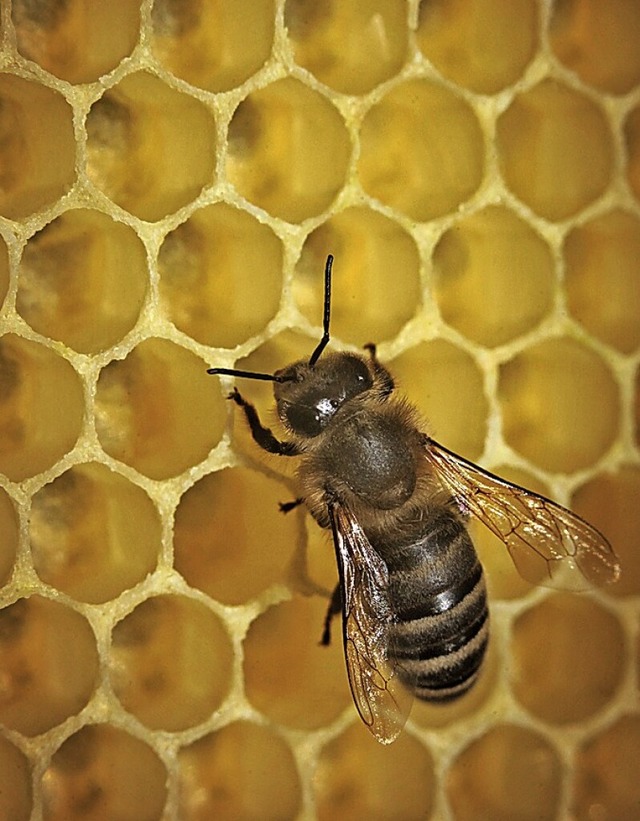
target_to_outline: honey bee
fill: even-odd
[[[326,614],[322,643],[329,644],[331,617],[342,611],[342,634],[349,684],[358,713],[375,738],[384,745],[394,741],[404,726],[413,696],[432,702],[451,701],[469,690],[478,675],[488,641],[488,606],[483,570],[466,527],[470,514],[478,518],[505,544],[522,576],[538,584],[540,566],[544,567],[544,583],[564,589],[580,589],[617,580],[620,564],[605,536],[580,517],[547,498],[501,479],[449,450],[422,431],[417,411],[406,399],[395,397],[393,376],[377,359],[375,346],[367,345],[365,355],[343,352],[322,354],[329,342],[332,258],[329,254],[325,269],[323,337],[308,360],[300,360],[270,374],[222,368],[210,368],[209,373],[273,381],[277,413],[290,438],[281,441],[261,422],[255,407],[235,389],[228,395],[243,411],[256,444],[274,455],[299,458],[301,498],[282,507],[286,510],[303,501],[318,524],[332,533],[340,579]]]

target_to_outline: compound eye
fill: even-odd
[[[321,432],[325,421],[324,417],[320,409],[316,406],[311,406],[295,403],[288,406],[286,410],[286,418],[289,425],[292,430],[302,435],[311,437],[315,436]]]
[[[372,386],[372,379],[369,370],[364,362],[360,359],[355,357],[348,360],[348,365],[344,371],[344,392],[346,397],[350,398],[367,389]]]

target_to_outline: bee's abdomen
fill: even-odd
[[[420,523],[415,540],[403,546],[389,563],[391,594],[398,622],[393,626],[390,653],[400,665],[400,675],[406,674],[418,697],[431,701],[446,701],[454,699],[468,690],[476,679],[485,653],[488,639],[488,612],[483,572],[470,539],[462,522],[448,508],[442,508]]]

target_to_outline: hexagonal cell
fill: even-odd
[[[9,728],[28,736],[35,736],[54,727],[69,717],[80,712],[91,698],[97,683],[99,668],[99,662],[94,633],[84,617],[61,603],[34,595],[20,600],[0,610],[0,673],[3,683],[2,699],[0,703],[0,721]]]
[[[429,818],[435,801],[436,783],[433,759],[428,749],[416,739],[405,733],[389,748],[382,747],[360,724],[351,726],[323,748],[320,754],[314,778],[314,787],[318,821],[357,819],[424,819]]]
[[[184,223],[167,235],[159,254],[160,292],[165,312],[177,328],[204,345],[233,347],[261,332],[277,312],[281,300],[283,251],[281,242],[269,227],[245,212],[223,203],[218,203],[196,212]]]
[[[17,821],[28,821],[31,816],[31,811],[33,802],[32,793],[30,763],[23,753],[18,749],[6,738],[0,735],[0,772],[10,775],[10,786],[6,782],[0,793],[0,817]]]
[[[305,242],[293,283],[293,291],[296,302],[301,311],[314,326],[320,326],[322,321],[324,292],[323,281],[327,252],[334,253],[331,317],[331,336],[347,342],[363,345],[374,340],[378,342],[395,337],[421,306],[420,259],[415,241],[399,224],[368,208],[351,207],[335,215],[312,232]]]
[[[606,93],[625,94],[633,89],[640,81],[640,4],[635,0],[612,0],[604,5],[595,0],[562,0],[553,4],[549,30],[550,45],[558,58],[565,66],[576,72],[582,81]]]
[[[23,252],[16,301],[17,310],[33,329],[47,337],[58,340],[82,353],[92,354],[107,348],[121,340],[135,325],[147,291],[147,269],[145,249],[132,229],[99,212],[81,209],[67,212],[54,220],[30,238]]]
[[[286,488],[256,472],[243,468],[230,468],[205,476],[183,495],[175,515],[174,546],[174,566],[189,584],[226,604],[238,605],[253,598],[272,584],[284,582],[297,539],[297,525],[295,517],[284,517],[277,506],[279,502],[288,500],[292,494]]]
[[[623,629],[616,617],[592,600],[569,594],[550,595],[520,615],[514,622],[510,653],[512,661],[512,688],[515,696],[522,706],[544,722],[560,725],[581,721],[601,710],[612,699],[624,673],[626,647]]]
[[[75,141],[73,129],[72,109],[61,95],[52,89],[10,74],[0,74],[0,163],[2,170],[0,193],[0,214],[11,219],[20,220],[56,201],[70,189],[75,179]]]
[[[452,211],[472,196],[482,181],[484,159],[483,134],[473,110],[463,99],[441,85],[418,79],[399,84],[369,110],[363,121],[360,133],[361,151],[358,164],[358,174],[363,188],[386,205],[399,210],[414,220],[425,221]]]
[[[387,364],[396,382],[396,390],[405,394],[418,408],[425,418],[425,431],[446,446],[472,460],[479,458],[484,449],[489,409],[484,389],[482,372],[472,357],[463,350],[444,340],[436,340],[417,345]]]
[[[540,235],[508,209],[498,206],[490,206],[456,223],[443,234],[433,252],[436,295],[442,318],[468,338],[488,347],[499,345],[531,330],[549,313],[553,304],[554,280],[554,261],[549,247]]]
[[[351,150],[349,136],[340,113],[327,98],[289,76],[251,93],[237,108],[229,126],[229,150],[226,169],[228,177],[239,193],[274,216],[295,224],[320,213],[330,206],[345,181]]]
[[[307,730],[316,729],[333,722],[349,704],[350,699],[339,629],[335,629],[330,647],[326,647],[319,644],[329,599],[296,597],[291,600],[271,607],[251,624],[244,642],[244,677],[246,694],[252,705],[272,721],[293,728]]]
[[[2,237],[0,237],[0,311],[2,308],[3,304],[8,292],[10,281],[10,273],[9,266],[8,251],[6,243]]]
[[[638,715],[627,714],[622,716],[612,725],[584,743],[577,756],[572,805],[572,817],[579,821],[589,821],[594,818],[594,809],[602,819],[630,819],[635,817],[640,803],[640,784],[637,771],[637,763],[640,759],[640,719]]]
[[[71,83],[92,82],[113,69],[132,52],[138,40],[140,23],[140,0],[116,0],[107,4],[99,0],[75,0],[64,2],[57,0],[15,0],[12,5],[12,17],[16,32],[18,51],[24,56],[56,76]]]
[[[98,380],[96,394],[96,428],[99,440],[107,453],[155,480],[176,475],[203,460],[222,436],[226,414],[223,399],[206,373],[206,366],[197,356],[167,340],[149,339],[142,342],[122,360],[109,363],[102,371]]]
[[[233,651],[229,637],[220,619],[202,604],[186,597],[168,594],[147,598],[113,628],[109,663],[110,677],[114,692],[126,710],[134,715],[149,728],[174,732],[198,725],[220,706],[227,694],[231,679]]]
[[[400,0],[371,0],[365,4],[354,0],[322,0],[316,3],[305,0],[287,0],[285,7],[285,23],[294,46],[294,58],[297,64],[308,70],[322,82],[338,91],[348,94],[364,94],[399,72],[406,58],[408,33],[406,4]],[[377,59],[370,59],[374,53]]]
[[[198,100],[171,88],[159,79],[145,72],[139,72],[128,76],[107,91],[91,108],[86,120],[87,138],[87,174],[94,184],[119,206],[141,219],[149,221],[158,220],[195,200],[205,186],[213,182],[216,160],[215,122],[211,111]]]
[[[607,590],[611,595],[620,596],[636,595],[640,593],[640,552],[638,548],[640,541],[640,517],[638,513],[638,499],[640,499],[640,469],[630,466],[626,466],[613,473],[600,474],[584,484],[573,494],[572,505],[575,510],[597,526],[609,539],[621,561],[622,571],[619,581],[611,588]]]
[[[540,734],[516,725],[502,724],[493,727],[468,745],[450,766],[446,782],[447,797],[458,821],[476,821],[481,818],[493,821],[513,821],[516,817],[520,821],[551,821],[559,816],[562,790],[562,762],[554,747]]]
[[[551,221],[561,221],[575,214],[598,198],[609,184],[614,171],[613,138],[604,112],[592,99],[548,78],[531,89],[518,95],[497,122],[496,142],[505,181],[513,193],[539,215]]]
[[[565,284],[567,305],[572,315],[597,338],[625,353],[630,353],[640,346],[640,279],[636,264],[640,256],[640,220],[632,214],[619,210],[615,210],[574,228],[566,237],[563,249],[565,264]]]
[[[161,547],[161,526],[157,511],[145,492],[120,475],[97,463],[74,466],[33,495],[29,525],[32,555],[35,569],[42,580],[78,600],[93,603],[100,603],[114,599],[125,590],[134,586],[154,570]]]
[[[179,816],[182,821],[204,821],[208,819],[286,819],[298,817],[302,800],[301,786],[294,758],[290,748],[281,737],[266,727],[239,720],[219,731],[206,736],[181,749],[178,755],[180,778],[180,805]]]
[[[519,80],[538,47],[537,27],[538,23],[537,4],[531,0],[517,0],[509,3],[491,0],[422,0],[420,7],[417,38],[419,48],[440,72],[455,83],[482,94],[494,94]]]
[[[528,348],[500,367],[498,386],[498,398],[501,404],[504,437],[508,444],[533,463],[551,472],[570,473],[594,464],[610,447],[618,434],[620,409],[618,386],[607,364],[591,349],[568,337],[559,337],[545,340]]]
[[[0,588],[10,579],[17,552],[19,533],[19,525],[17,513],[11,498],[4,490],[0,488]]]
[[[640,201],[640,105],[631,111],[624,124],[624,134],[627,158],[626,171],[627,177],[636,200]]]
[[[121,821],[158,821],[162,817],[167,794],[167,770],[157,754],[144,742],[121,729],[106,724],[85,726],[65,740],[56,752],[43,776],[44,821],[78,821],[89,818],[117,819]]]
[[[67,361],[49,349],[13,334],[7,334],[0,338],[0,470],[15,482],[36,474],[50,467],[73,447],[79,435],[83,421],[84,401],[81,382],[75,370]]]
[[[159,59],[171,73],[195,86],[214,92],[225,91],[241,84],[262,67],[270,55],[273,41],[275,16],[273,0],[235,0],[231,4],[215,0],[204,3],[199,0],[155,0],[152,10],[152,46]]]

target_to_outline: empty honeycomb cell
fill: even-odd
[[[497,148],[503,175],[508,186],[517,197],[541,216],[552,221],[565,220],[597,199],[609,184],[613,171],[613,140],[610,128],[602,108],[590,98],[552,79],[546,79],[534,87],[516,96],[509,107],[497,121]]]
[[[147,291],[147,267],[144,247],[132,229],[99,212],[81,209],[66,212],[31,237],[23,251],[16,302],[17,310],[33,329],[47,337],[61,341],[75,350],[87,354],[96,353],[118,342],[135,324]]]
[[[0,736],[0,771],[5,779],[5,785],[0,791],[0,817],[14,821],[27,821],[31,817],[32,801],[32,795],[30,763],[23,753],[4,737]],[[6,788],[7,783],[10,783],[10,789]]]
[[[630,353],[640,347],[640,279],[636,264],[640,256],[640,219],[627,212],[616,210],[575,227],[566,237],[563,249],[567,306],[574,317],[597,338],[625,353]]]
[[[10,497],[4,490],[0,488],[0,588],[8,581],[11,575],[17,552],[19,532],[19,524],[16,510]]]
[[[571,817],[579,821],[626,819],[637,818],[640,806],[640,783],[638,777],[638,762],[640,758],[640,716],[627,713],[619,718],[615,723],[584,743],[577,756]]]
[[[499,345],[533,329],[550,312],[553,302],[554,280],[554,261],[549,247],[540,235],[507,208],[491,206],[461,220],[444,232],[433,252],[436,296],[442,319],[468,338],[488,347]]]
[[[0,214],[10,219],[19,220],[55,202],[71,188],[75,179],[75,159],[76,153],[73,128],[72,109],[61,95],[52,89],[4,72],[0,77]]]
[[[224,91],[239,85],[260,69],[270,56],[274,32],[274,0],[236,0],[232,3],[215,0],[204,3],[199,0],[155,0],[152,11],[152,40],[153,48],[159,59],[171,73],[195,86],[214,92]]]
[[[625,637],[618,619],[610,612],[586,597],[574,594],[551,595],[518,616],[514,624],[510,652],[512,663],[512,689],[520,704],[538,718],[551,724],[564,724],[581,721],[594,714],[608,704],[620,683],[625,667]]]
[[[550,742],[537,732],[514,724],[497,724],[468,745],[452,764],[447,775],[446,790],[456,821],[477,821],[484,818],[493,821],[553,821],[559,817],[562,783],[562,763],[558,754]]]
[[[406,58],[408,29],[406,4],[401,0],[372,0],[365,4],[352,0],[287,0],[285,7],[285,23],[294,46],[294,56],[297,64],[309,70],[318,79],[332,88],[347,94],[363,94],[399,72]]]
[[[269,728],[239,720],[182,748],[178,755],[180,787],[180,805],[179,818],[183,821],[209,821],[213,819],[259,819],[269,821],[297,818],[301,807],[301,786],[291,750],[284,740]]]
[[[86,725],[65,740],[53,756],[50,764],[43,776],[44,821],[84,821],[88,819],[111,819],[119,821],[159,821],[162,817],[167,794],[167,770],[157,754],[144,742],[121,729],[107,724]]]
[[[439,339],[416,345],[390,362],[384,363],[389,369],[396,382],[396,391],[407,396],[418,408],[425,420],[425,431],[443,444],[470,459],[477,459],[483,452],[489,409],[484,389],[482,372],[473,358],[466,352],[447,341]]]
[[[21,54],[56,76],[72,83],[92,82],[116,67],[122,59],[130,55],[138,41],[140,21],[140,0],[116,0],[107,4],[98,0],[74,0],[63,2],[59,0],[15,0],[12,4],[12,16],[15,28],[18,49]]]
[[[149,339],[143,341],[122,360],[109,363],[101,372],[96,389],[96,428],[100,442],[107,453],[154,479],[174,476],[203,460],[221,437],[225,420],[224,402],[211,377],[207,376],[205,363],[192,353],[166,340]]]
[[[237,107],[229,126],[229,150],[226,169],[228,178],[242,196],[274,216],[295,224],[317,215],[329,207],[344,184],[351,151],[350,140],[342,117],[329,99],[289,76],[252,92]]]
[[[504,543],[487,528],[474,521],[472,529],[472,537],[482,564],[485,570],[490,599],[512,600],[524,596],[531,591],[532,585],[520,575],[512,558]],[[491,472],[504,479],[548,498],[549,488],[529,473],[506,465],[491,468]],[[526,562],[529,577],[539,575],[540,583],[544,585],[548,572],[547,564],[541,558],[534,567],[534,553],[529,560],[520,557],[520,562]]]
[[[241,468],[231,468],[207,475],[189,489],[182,497],[175,515],[174,548],[174,565],[190,585],[226,604],[238,605],[253,598],[272,584],[285,581],[287,570],[297,539],[296,518],[282,515],[278,507],[279,502],[288,500],[291,494],[285,487],[252,470]]]
[[[448,88],[416,78],[396,86],[368,111],[363,121],[360,133],[361,151],[358,164],[358,174],[365,191],[385,204],[418,221],[425,221],[452,211],[472,196],[479,186],[483,175],[484,152],[482,131],[472,108]]]
[[[198,725],[219,708],[229,689],[233,651],[229,637],[219,618],[201,603],[183,596],[165,594],[146,599],[113,628],[109,664],[110,676],[114,692],[124,707],[149,728],[174,732]]]
[[[0,338],[0,470],[11,480],[18,481],[38,473],[50,467],[73,447],[79,435],[83,419],[84,400],[79,377],[69,362],[46,347],[13,334],[7,334]]]
[[[143,490],[118,474],[97,463],[76,465],[47,484],[33,496],[29,524],[31,550],[35,569],[42,580],[78,600],[93,603],[100,603],[114,599],[123,591],[134,586],[154,570],[161,547],[161,527],[156,508]]]
[[[494,94],[517,81],[534,55],[538,44],[537,39],[538,12],[536,3],[531,0],[518,0],[508,3],[496,0],[421,0],[417,36],[420,50],[442,74],[456,83],[482,94]]]
[[[270,720],[289,727],[307,730],[319,728],[335,720],[350,702],[339,624],[334,622],[331,646],[320,645],[324,621],[329,603],[329,598],[305,598],[298,596],[291,600],[272,606],[251,624],[244,643],[244,678],[247,697],[253,705]]]
[[[559,60],[578,75],[583,82],[606,93],[615,94],[626,94],[640,83],[640,2],[636,0],[612,0],[604,5],[596,0],[557,0],[553,4],[549,30],[551,47]]]
[[[322,320],[324,292],[323,283],[325,262],[328,252],[334,253],[331,317],[331,333],[342,341],[362,345],[372,341],[379,342],[395,337],[421,307],[420,272],[420,259],[415,241],[399,224],[368,208],[353,207],[339,213],[320,226],[308,236],[294,277],[293,290],[297,305],[311,324],[320,326]]]
[[[605,473],[597,475],[583,485],[574,493],[572,504],[575,510],[601,529],[611,542],[621,562],[622,572],[619,581],[607,591],[616,596],[636,595],[640,593],[640,552],[638,548],[640,541],[640,517],[638,511],[638,501],[640,497],[640,468],[631,466],[623,466],[614,473]]]
[[[359,723],[351,726],[322,749],[318,762],[314,782],[318,821],[364,819],[426,819],[430,816],[434,802],[436,783],[433,760],[428,748],[406,733],[389,748],[382,747]]]
[[[8,251],[6,243],[2,237],[0,237],[0,310],[1,310],[9,288],[10,280],[10,276],[8,255]]]
[[[270,228],[247,213],[223,203],[218,203],[196,212],[184,223],[167,235],[159,253],[160,291],[164,310],[176,327],[197,341],[210,346],[234,347],[260,332],[276,314],[281,298],[283,253],[282,244]]]
[[[594,464],[610,447],[618,432],[619,418],[619,397],[617,385],[607,364],[591,349],[566,336],[545,340],[529,347],[499,368],[498,397],[501,405],[504,436],[508,444],[532,462],[548,471],[570,473]]]
[[[34,736],[53,728],[67,718],[80,712],[89,701],[97,684],[98,672],[98,655],[94,633],[84,617],[66,605],[37,595],[19,600],[0,610],[0,679],[3,683],[0,698],[0,721],[7,727],[29,736]]]
[[[632,110],[624,124],[624,135],[627,157],[626,172],[629,183],[636,200],[640,201],[640,105]]]
[[[126,77],[107,91],[93,105],[87,116],[87,173],[92,182],[117,205],[143,220],[154,221],[173,213],[196,198],[205,186],[213,183],[216,163],[216,145],[215,124],[212,112],[200,101],[170,87],[166,83],[144,70]]]

